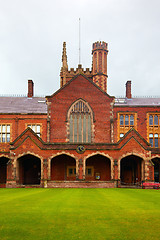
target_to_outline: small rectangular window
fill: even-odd
[[[158,116],[156,114],[154,117],[154,125],[157,126],[158,126]]]
[[[75,176],[76,174],[76,167],[74,167],[70,166],[72,167],[67,167],[67,175],[70,176]]]
[[[89,168],[87,170],[87,175],[92,175],[92,170],[93,169]]]
[[[4,142],[10,142],[10,125],[8,124],[3,124],[1,125],[0,126],[0,142],[6,143]]]
[[[153,146],[153,134],[149,134],[149,142],[151,145],[152,148]]]
[[[149,142],[151,145],[152,148],[153,146],[153,138],[149,138]]]
[[[158,145],[158,138],[155,138],[155,146],[157,149]]]
[[[124,124],[124,116],[122,115],[120,115],[120,125],[123,126]]]
[[[133,127],[134,123],[134,116],[132,115],[130,115],[130,125],[132,125]]]
[[[69,168],[69,175],[73,175],[73,169],[71,168]]]
[[[127,114],[125,117],[125,125],[129,125],[129,116]]]
[[[152,126],[153,124],[153,116],[151,114],[149,117],[149,125]]]

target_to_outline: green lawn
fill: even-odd
[[[133,240],[135,239],[140,240],[160,240],[160,190],[124,189],[0,189],[0,240],[24,240],[28,239],[39,240],[73,240],[84,239],[102,240],[106,239],[109,240],[114,239],[118,240],[122,239]]]

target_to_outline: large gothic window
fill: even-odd
[[[73,143],[90,143],[91,141],[91,136],[92,120],[93,116],[92,111],[88,105],[87,103],[82,100],[79,100],[73,104],[69,110],[68,114],[69,126],[69,141]]]

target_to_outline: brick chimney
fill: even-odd
[[[131,81],[127,81],[126,84],[126,98],[130,98],[128,99],[132,98],[131,89]]]
[[[28,96],[29,98],[33,97],[34,93],[34,84],[32,80],[28,80]]]

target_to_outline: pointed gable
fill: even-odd
[[[14,141],[10,143],[11,147],[11,149],[15,149],[19,148],[22,144],[26,145],[26,148],[30,149],[29,148],[30,145],[33,146],[33,144],[39,147],[39,148],[43,148],[42,147],[44,143],[43,140],[39,137],[37,135],[32,129],[28,127],[25,131],[20,134]],[[30,143],[29,145],[28,142]]]
[[[135,146],[134,148],[136,149],[137,144],[141,147],[139,148],[149,149],[147,148],[151,145],[150,144],[133,128],[131,129],[126,133],[122,139],[120,139],[118,143],[121,149],[122,148],[127,147],[128,151],[129,149],[133,149],[133,146]]]
[[[92,131],[95,131],[92,135],[92,141],[97,142],[111,142],[111,136],[110,123],[112,116],[112,112],[111,114],[114,97],[110,96],[88,78],[81,74],[76,76],[51,96],[47,96],[48,110],[50,122],[50,138],[51,142],[69,142],[69,124],[67,118],[67,114],[69,109],[71,105],[79,99],[84,100],[92,108],[95,119],[94,125]]]

